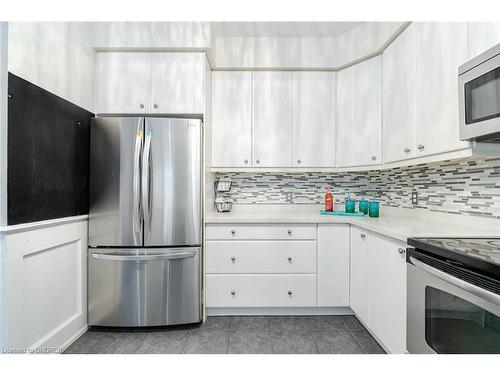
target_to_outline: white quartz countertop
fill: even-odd
[[[434,212],[423,209],[412,209],[381,206],[379,218],[361,217],[328,216],[320,215],[321,206],[317,205],[234,205],[232,212],[228,213],[207,212],[205,220],[207,224],[244,223],[346,223],[406,242],[409,237],[441,237],[445,236],[456,237],[500,237],[500,220],[498,219]]]

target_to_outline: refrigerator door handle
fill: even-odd
[[[92,254],[92,258],[100,260],[126,261],[138,261],[161,260],[167,260],[182,259],[191,258],[196,255],[196,251],[181,251],[179,252],[172,252],[168,254],[162,254],[140,255],[124,255],[102,254],[96,253]]]
[[[151,230],[151,213],[150,190],[150,173],[151,151],[151,130],[147,130],[145,136],[145,142],[142,160],[141,192],[142,198],[142,203],[144,222],[144,245],[148,244],[149,237]]]
[[[142,140],[143,136],[142,123],[142,119],[140,119],[138,123],[135,140],[133,168],[133,231],[134,241],[136,245],[141,245],[141,239],[140,237],[141,233],[141,204],[140,189],[141,191],[140,182],[140,172],[141,164],[140,166],[141,159],[140,157],[142,149]]]

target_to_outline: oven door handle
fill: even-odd
[[[427,272],[437,277],[450,284],[474,295],[498,306],[500,306],[500,296],[494,293],[489,291],[450,275],[442,271],[436,269],[410,256],[410,260],[412,264],[426,272]]]

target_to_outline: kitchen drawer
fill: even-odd
[[[309,240],[287,241],[206,241],[206,273],[213,273],[310,273],[316,273],[316,241]]]
[[[207,307],[316,307],[316,275],[254,275],[250,274],[240,275],[218,275],[210,274],[206,276],[207,298]]]
[[[312,240],[316,239],[316,224],[208,224],[206,227],[206,239],[209,240],[271,240],[275,239],[280,240]]]

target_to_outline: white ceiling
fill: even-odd
[[[336,37],[347,32],[365,22],[211,22],[211,31],[214,37]]]

